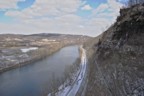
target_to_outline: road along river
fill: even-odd
[[[58,92],[54,93],[55,95],[54,96],[76,96],[84,79],[85,73],[86,75],[86,70],[87,66],[86,63],[87,65],[86,51],[82,46],[80,47],[81,53],[81,61],[80,68],[76,74],[74,75],[74,79],[72,80],[74,80],[72,84],[68,86],[67,86],[64,88],[63,89],[59,88],[60,90]],[[51,95],[51,93],[46,96],[52,96],[54,95]],[[62,84],[61,86],[63,86]]]

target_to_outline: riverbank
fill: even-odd
[[[42,51],[45,51],[44,54],[40,54],[36,56],[32,57],[30,57],[30,59],[23,61],[20,62],[11,66],[6,66],[8,67],[2,68],[0,70],[0,74],[7,71],[17,68],[22,67],[26,65],[31,64],[46,58],[57,52],[63,48],[67,46],[62,46],[58,47],[58,46],[49,51],[47,51],[47,48]],[[41,50],[37,50],[37,53],[40,53]],[[35,54],[35,51],[34,51],[30,54]]]
[[[82,92],[80,91],[84,89],[81,88],[83,84],[84,83],[87,76],[86,73],[86,68],[87,70],[86,64],[87,62],[86,57],[86,53],[82,46],[79,47],[80,60],[79,64],[78,69],[73,72],[70,76],[70,77],[66,79],[64,83],[58,88],[56,92],[51,91],[53,92],[47,95],[50,96],[54,96],[52,95],[57,96],[77,96],[79,92]]]
[[[8,66],[0,69],[0,74],[7,71],[17,68],[22,67],[26,65],[31,64],[46,58],[52,55],[60,50],[65,47],[70,46],[75,46],[78,44],[69,44],[63,45],[59,44],[61,45],[56,45],[52,48],[49,49],[48,47],[40,48],[38,50],[34,50],[27,53],[28,55],[29,53],[29,58],[26,59],[28,60],[23,60],[19,62],[12,65],[13,66]]]

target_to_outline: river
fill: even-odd
[[[66,64],[67,65],[72,65],[79,56],[78,47],[79,46],[70,46],[68,47],[62,48],[61,50],[50,56],[42,60],[35,63],[24,66],[20,68],[14,69],[0,74],[0,96],[42,96],[47,94],[47,90],[51,87],[51,81],[54,73],[55,78],[59,78],[64,76],[64,72]]]

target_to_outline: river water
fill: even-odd
[[[42,96],[46,95],[48,91],[47,91],[51,86],[51,81],[53,77],[53,73],[56,79],[64,76],[64,74],[65,66],[70,65],[72,65],[79,56],[78,47],[76,46],[70,46],[68,47],[62,48],[61,50],[52,55],[47,58],[32,64],[27,65],[20,68],[14,69],[0,74],[0,96]]]

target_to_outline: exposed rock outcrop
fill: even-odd
[[[102,34],[102,38],[100,39],[98,43],[97,43],[92,46],[94,48],[92,48],[87,51],[94,50],[94,52],[90,59],[89,60],[89,66],[90,70],[89,74],[87,90],[85,96],[144,96],[144,4],[142,5],[137,5],[133,6],[130,8],[121,9],[120,11],[120,15],[117,19],[117,22],[106,31]]]

